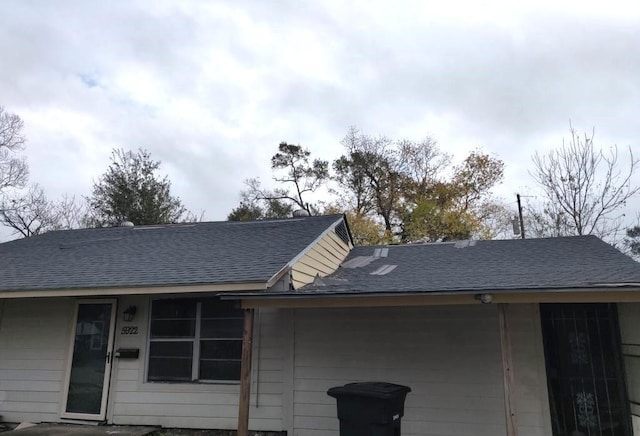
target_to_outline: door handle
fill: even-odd
[[[111,361],[111,352],[107,352],[106,357],[106,362],[108,365]]]

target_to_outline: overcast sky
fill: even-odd
[[[432,135],[443,149],[460,158],[477,146],[500,157],[506,164],[506,178],[498,194],[514,202],[516,191],[527,194],[532,153],[557,147],[568,134],[569,120],[578,131],[595,128],[597,145],[640,148],[640,4],[637,0],[581,1],[451,1],[294,0],[172,1],[4,0],[0,17],[0,105],[24,118],[32,182],[40,183],[52,199],[64,194],[89,195],[92,183],[106,170],[112,148],[147,148],[173,182],[173,190],[193,212],[204,211],[207,220],[222,220],[238,202],[243,179],[258,176],[269,182],[269,159],[281,140],[308,146],[314,155],[332,160],[342,152],[339,142],[352,124],[367,134],[416,139]]]

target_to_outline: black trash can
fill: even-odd
[[[340,421],[340,436],[401,436],[401,419],[404,414],[404,404],[407,393],[411,391],[410,387],[384,382],[367,382],[363,383],[352,383],[328,389],[328,395],[337,399],[338,417]]]

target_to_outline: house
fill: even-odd
[[[0,245],[0,414],[12,421],[104,420],[110,423],[229,429],[248,427],[257,430],[285,431],[291,435],[337,435],[336,403],[326,389],[349,382],[379,380],[411,386],[402,423],[403,435],[627,435],[640,434],[640,265],[593,236],[505,241],[474,241],[396,246],[353,247],[344,217],[337,215],[273,221],[120,228],[57,232]]]
[[[268,221],[203,223],[60,231],[0,244],[0,414],[6,422],[105,421],[109,423],[224,429],[237,428],[244,315],[237,303],[220,300],[218,294],[234,291],[277,291],[299,287],[335,270],[351,248],[351,240],[343,215]],[[265,430],[284,430],[283,363],[288,344],[283,341],[283,320],[276,311],[264,310],[257,315],[251,426]]]
[[[452,243],[354,248],[336,272],[296,291],[235,294],[245,308],[290,310],[293,351],[293,412],[289,423],[295,435],[336,435],[335,403],[324,394],[329,387],[352,381],[382,380],[411,386],[402,423],[404,435],[632,435],[639,435],[640,368],[640,265],[594,236],[561,238],[495,241],[463,241]]]

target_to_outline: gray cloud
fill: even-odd
[[[281,140],[300,143],[326,159],[340,155],[339,141],[351,124],[370,134],[420,138],[433,133],[443,148],[460,155],[477,145],[499,155],[507,164],[506,194],[530,182],[526,174],[532,152],[560,144],[571,120],[580,129],[597,128],[599,143],[637,146],[640,129],[636,119],[640,103],[640,18],[633,11],[601,13],[587,8],[580,14],[551,8],[504,11],[489,4],[482,10],[469,3],[443,11],[421,2],[403,1],[392,7],[387,3],[329,2],[170,2],[57,2],[13,0],[5,3],[0,22],[0,103],[25,118],[31,174],[53,197],[66,192],[86,196],[93,180],[105,170],[112,147],[147,148],[169,174],[177,194],[195,211],[206,210],[208,219],[223,219],[237,201],[243,178],[258,176],[269,181],[269,158]]]

